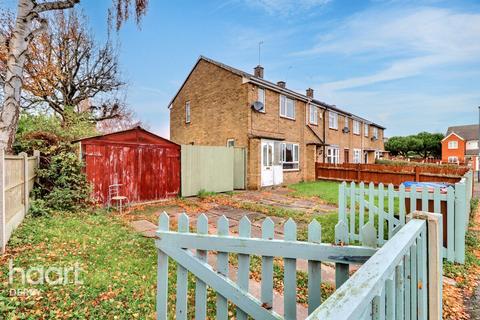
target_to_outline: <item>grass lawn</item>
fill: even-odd
[[[0,292],[0,319],[65,319],[69,318],[84,319],[117,319],[154,318],[157,259],[153,241],[142,237],[130,231],[120,220],[109,214],[103,212],[99,214],[57,214],[51,217],[33,218],[28,216],[21,226],[13,235],[9,243],[9,252],[0,258],[0,281],[4,284]],[[77,261],[82,269],[80,276],[83,285],[23,285],[19,273],[14,277],[13,286],[8,285],[8,267],[10,258],[14,260],[14,267],[28,268],[33,267],[73,267]],[[12,297],[9,292],[11,288],[22,289],[34,288],[40,291],[40,295],[28,297]]]
[[[156,278],[157,256],[153,240],[145,238],[132,231],[122,220],[111,213],[99,211],[94,213],[56,214],[49,217],[33,218],[29,216],[15,232],[10,240],[7,253],[0,258],[0,281],[3,285],[0,291],[0,319],[153,319],[155,315]],[[19,271],[14,276],[13,285],[8,284],[9,259],[13,259],[14,267],[27,269],[33,267],[73,267],[77,261],[81,268],[80,277],[84,284],[74,285],[72,275],[67,285],[23,285]],[[170,263],[169,278],[169,318],[174,318],[175,306],[176,263]],[[299,303],[307,303],[307,274],[299,271],[297,278],[299,288],[297,298]],[[193,275],[189,274],[188,311],[188,318],[194,318],[194,295],[195,281]],[[275,287],[279,292],[283,292],[283,267],[281,261],[276,259],[274,277]],[[209,289],[207,300],[207,314],[214,318],[216,293]],[[39,291],[39,295],[29,296],[13,296],[10,289],[35,289]],[[252,257],[251,264],[252,278],[260,278],[260,257]],[[332,285],[322,284],[322,294],[325,298],[333,292]],[[230,305],[230,317],[235,315],[235,308]],[[145,212],[154,211],[145,206]]]
[[[338,193],[339,183],[334,181],[326,181],[318,180],[320,181],[308,182],[303,182],[289,185],[288,187],[294,190],[293,196],[302,197],[317,197],[325,201],[326,203],[334,205],[338,204]]]

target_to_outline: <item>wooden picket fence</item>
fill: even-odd
[[[244,216],[239,223],[238,236],[230,235],[228,218],[222,216],[217,223],[217,235],[209,234],[207,217],[201,214],[197,221],[195,233],[190,231],[189,217],[182,213],[178,219],[178,232],[170,231],[169,216],[165,213],[160,215],[156,244],[158,251],[157,319],[206,319],[214,316],[218,319],[227,319],[232,316],[228,309],[229,303],[234,305],[237,319],[297,319],[297,259],[308,260],[308,319],[358,319],[360,314],[365,319],[377,319],[376,315],[401,318],[404,313],[412,314],[412,319],[426,319],[429,312],[433,315],[440,314],[441,302],[437,286],[442,281],[438,269],[440,254],[438,239],[431,238],[435,233],[434,228],[427,233],[426,217],[412,220],[379,250],[361,246],[337,245],[349,235],[345,232],[340,235],[336,245],[321,243],[321,225],[315,220],[308,225],[308,241],[297,241],[297,225],[290,219],[284,224],[284,239],[274,239],[274,223],[269,217],[262,223],[262,238],[251,238],[251,222]],[[272,309],[273,297],[273,257],[282,257],[284,266],[283,280],[284,288],[284,314],[280,315]],[[322,304],[321,297],[321,263],[335,263],[337,292]],[[250,255],[262,256],[261,291],[259,298],[249,291]],[[229,278],[229,254],[238,254],[236,282]],[[216,292],[216,304],[212,314],[207,314],[207,287]],[[172,258],[177,263],[176,282],[169,278],[169,262]],[[349,264],[364,264],[353,276],[349,280]],[[216,266],[208,265],[207,254],[216,254]],[[189,281],[189,272],[195,277],[194,287]],[[195,287],[194,297],[188,296],[189,288]],[[175,294],[173,305],[168,304],[170,294]],[[188,312],[188,303],[194,303],[194,311]],[[436,298],[428,296],[428,292],[437,293]],[[440,280],[428,282],[430,276]]]
[[[449,261],[464,263],[465,259],[465,233],[469,222],[470,210],[470,202],[472,195],[472,184],[473,178],[471,170],[453,187],[448,187],[446,193],[442,193],[439,187],[430,192],[425,187],[419,192],[414,185],[408,192],[402,183],[397,190],[391,183],[387,188],[381,183],[376,188],[372,182],[366,188],[363,182],[357,185],[353,182],[347,185],[344,181],[339,187],[339,209],[338,213],[339,221],[338,228],[345,228],[349,234],[346,243],[359,242],[367,246],[381,246],[405,225],[408,218],[412,218],[410,212],[417,210],[440,213],[444,211],[443,221],[444,225],[444,241],[443,255]]]
[[[377,251],[344,285],[339,288],[316,310],[307,318],[312,320],[337,319],[442,319],[442,289],[441,226],[442,220],[441,215],[417,212],[412,216],[428,220],[412,219]]]

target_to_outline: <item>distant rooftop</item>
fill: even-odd
[[[446,136],[451,135],[449,134],[454,133],[462,138],[466,141],[473,140],[478,140],[479,136],[479,125],[477,124],[471,124],[473,125],[468,125],[454,126],[448,127],[446,134]]]

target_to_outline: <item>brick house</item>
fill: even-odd
[[[478,158],[479,150],[478,145],[479,129],[479,125],[465,125],[461,126],[453,126],[448,128],[445,138],[442,141],[442,162],[449,163],[465,163],[472,167],[475,171],[479,171]]]
[[[201,56],[170,103],[170,140],[180,144],[189,144],[246,147],[247,151],[247,187],[255,189],[260,187],[315,179],[315,162],[341,163],[345,162],[372,163],[384,152],[384,127],[315,99],[313,90],[309,88],[304,95],[287,88],[284,81],[273,83],[265,80],[263,67],[257,66],[251,74]]]

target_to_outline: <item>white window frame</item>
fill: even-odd
[[[458,157],[456,156],[449,156],[448,159],[448,163],[459,163]]]
[[[283,171],[298,171],[299,169],[299,151],[300,151],[298,143],[284,142],[283,141],[280,145],[280,162],[282,165]],[[292,161],[286,161],[286,145],[292,145]],[[292,168],[284,168],[284,164],[292,165],[294,167]]]
[[[373,137],[376,139],[378,139],[378,129],[377,127],[373,127]]]
[[[186,101],[185,106],[185,123],[191,123],[191,110],[190,101]]]
[[[458,149],[458,141],[454,140],[453,141],[449,141],[448,144],[448,149]]]
[[[318,125],[318,107],[315,106],[311,104],[309,106],[309,123],[311,124]]]
[[[471,140],[466,142],[466,150],[473,150],[478,149],[478,140]]]
[[[353,149],[353,163],[361,163],[362,159],[362,150],[360,149]]]
[[[349,119],[346,115],[344,118],[344,127],[349,129]]]
[[[369,136],[369,125],[365,123],[364,126],[364,136],[367,137]]]
[[[266,112],[266,103],[265,105],[266,98],[265,93],[266,95],[266,90],[264,88],[260,87],[258,87],[257,94],[257,101],[260,101],[263,105],[263,109],[258,111],[264,113]]]
[[[326,156],[327,163],[338,164],[340,163],[340,148],[336,147],[330,147],[328,148],[327,149],[327,158]]]
[[[358,135],[360,135],[360,122],[357,120],[353,120],[353,134]]]
[[[329,128],[332,129],[337,129],[338,131],[338,113],[330,111],[329,112]]]
[[[280,107],[279,105],[280,111],[280,116],[288,119],[295,120],[295,108],[296,108],[295,104],[295,100],[284,95],[280,95]],[[288,113],[289,102],[293,103],[292,104],[293,109],[292,110],[293,116],[289,116]]]
[[[227,139],[227,141],[226,146],[229,147],[234,147],[235,145],[235,139],[231,138],[229,139]]]

